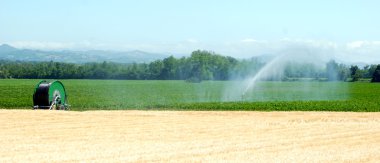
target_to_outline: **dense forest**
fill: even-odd
[[[193,52],[189,57],[176,58],[172,56],[166,58],[162,60],[157,60],[150,63],[140,63],[126,64],[109,62],[80,64],[56,62],[38,62],[10,61],[4,60],[0,62],[0,78],[15,78],[38,79],[118,79],[141,80],[185,80],[193,82],[199,82],[203,80],[224,80],[245,78],[258,72],[266,63],[259,58],[255,58],[239,60],[231,57],[219,55],[213,52],[197,50]],[[311,64],[289,63],[281,70],[282,74],[280,79],[272,78],[266,80],[294,80],[305,79],[335,81],[356,81],[362,78],[372,79],[372,81],[376,81],[380,80],[380,65],[368,65],[362,68],[355,65],[348,66],[343,64],[339,64],[332,60],[323,68],[319,68]]]

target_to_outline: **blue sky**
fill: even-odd
[[[239,57],[246,57],[268,53],[273,53],[289,46],[308,46],[330,50],[339,55],[346,53],[356,60],[355,55],[365,55],[369,58],[375,56],[376,51],[380,57],[380,30],[379,11],[380,1],[356,0],[317,0],[313,1],[295,0],[284,1],[266,0],[257,1],[253,0],[238,0],[234,1],[210,0],[140,0],[136,1],[124,0],[55,0],[0,0],[0,43],[7,43],[16,47],[42,49],[76,49],[83,50],[88,49],[141,50],[164,53],[189,53],[194,50],[199,49],[212,50],[219,53]]]

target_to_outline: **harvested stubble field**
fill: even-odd
[[[0,110],[0,162],[55,162],[88,161],[92,162],[117,161],[171,161],[175,162],[182,161],[255,161],[270,162],[285,161],[308,162],[312,161],[331,162],[343,161],[362,162],[380,161],[380,113],[324,112],[279,112],[185,111],[90,111],[82,112],[48,111],[16,110]]]

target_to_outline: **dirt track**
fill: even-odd
[[[15,162],[35,161],[33,162],[50,161],[97,161],[101,162],[108,161],[175,161],[260,161],[264,162],[283,161],[309,162],[314,161],[331,162],[342,161],[365,162],[380,160],[380,113],[340,113],[318,112],[191,112],[169,111],[99,111],[77,112],[49,111],[15,110],[0,110],[0,162],[8,161]]]

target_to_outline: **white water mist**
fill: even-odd
[[[284,75],[286,66],[290,64],[306,64],[311,65],[320,70],[326,69],[326,63],[333,58],[327,53],[316,50],[312,48],[293,48],[282,52],[264,65],[258,72],[242,80],[240,79],[234,79],[225,89],[222,101],[254,101],[287,100],[327,100],[330,98],[335,98],[328,93],[339,87],[340,91],[343,84],[331,82],[329,83],[317,82],[311,84],[311,81],[297,81],[297,83],[285,82],[281,82],[285,75]],[[297,84],[297,86],[286,92],[281,90],[284,86]],[[271,82],[263,82],[263,81],[273,80]]]

